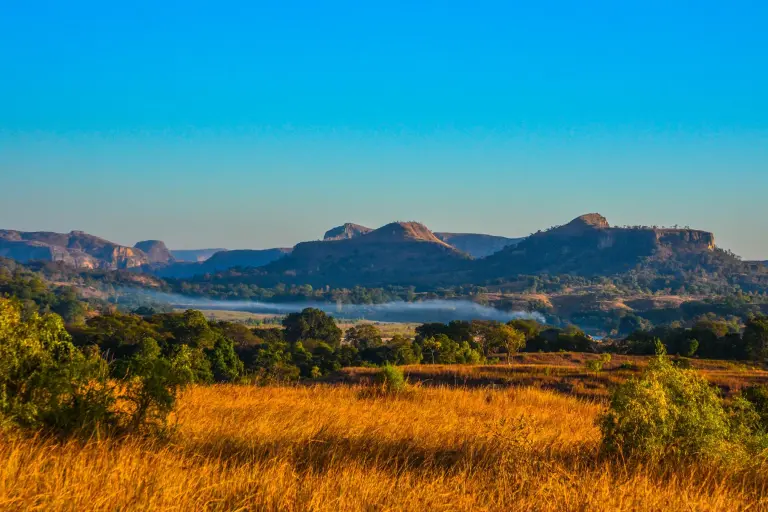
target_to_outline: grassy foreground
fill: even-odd
[[[180,401],[177,432],[165,442],[134,439],[55,442],[43,439],[6,438],[0,441],[0,510],[429,510],[754,510],[768,507],[768,467],[760,466],[726,470],[700,464],[686,466],[663,464],[642,468],[604,459],[598,454],[599,432],[593,423],[603,404],[535,388],[482,389],[438,387],[417,387],[400,398],[372,397],[362,386],[266,387],[220,385],[187,389]]]

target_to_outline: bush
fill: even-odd
[[[235,351],[233,340],[221,336],[215,343],[213,348],[205,351],[207,357],[210,363],[213,379],[218,382],[230,382],[235,381],[244,373],[244,365]]]
[[[167,419],[175,404],[178,391],[189,383],[194,381],[195,375],[193,349],[183,345],[172,360],[163,357],[157,343],[152,339],[146,339],[140,346],[139,350],[130,361],[128,374],[125,379],[125,392],[121,397],[132,405],[126,427],[129,432],[144,431],[158,432],[165,428]]]
[[[657,356],[640,379],[632,379],[616,388],[611,397],[610,407],[598,420],[602,435],[602,446],[607,452],[620,453],[629,458],[658,459],[666,456],[688,458],[720,458],[739,453],[745,433],[743,415],[735,420],[730,417],[717,390],[694,371],[678,368],[670,363],[662,345],[657,343]]]
[[[586,370],[590,372],[597,373],[595,374],[602,372],[605,362],[602,358],[595,360],[589,360],[585,361],[584,365]]]
[[[377,376],[377,381],[387,393],[399,393],[405,390],[406,386],[405,376],[400,368],[387,364],[381,368]]]
[[[764,432],[768,432],[768,388],[764,385],[754,385],[743,389],[741,393],[741,397],[750,403],[758,416],[759,426]]]
[[[55,314],[40,315],[33,313],[23,320],[20,303],[0,298],[0,412],[4,424],[9,424],[24,428],[48,428],[60,433],[100,429],[111,427],[115,420],[114,416],[110,411],[114,398],[107,381],[108,373],[106,366],[96,353],[87,357],[72,344],[61,318]]]
[[[192,350],[184,345],[172,360],[162,357],[158,344],[151,338],[142,341],[137,351],[123,367],[124,383],[110,384],[110,370],[94,346],[82,352],[73,345],[60,317],[54,313],[41,316],[33,313],[23,320],[19,303],[0,298],[0,414],[3,425],[34,429],[46,429],[61,434],[80,434],[87,435],[121,431],[144,431],[164,424],[173,407],[178,389],[193,379],[195,370]],[[118,403],[118,398],[133,406],[127,409]],[[123,395],[117,396],[118,389],[122,389]]]

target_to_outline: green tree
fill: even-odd
[[[423,340],[421,344],[422,350],[424,354],[428,356],[428,358],[433,365],[437,362],[437,357],[440,353],[441,347],[442,346],[441,342],[434,337],[430,337]]]
[[[114,399],[108,383],[106,366],[95,352],[87,357],[72,344],[61,317],[55,314],[40,315],[33,313],[23,319],[21,303],[0,298],[0,412],[4,421],[23,427],[46,427],[65,432],[110,428],[115,418],[109,411]]]
[[[207,357],[210,363],[213,379],[219,382],[229,382],[237,380],[244,373],[244,365],[235,351],[234,342],[228,338],[221,336],[216,340],[213,348],[205,351]]]
[[[382,346],[383,343],[380,331],[375,325],[366,323],[351,327],[345,332],[345,341],[359,350],[365,350],[369,348],[376,348]]]
[[[747,352],[751,359],[763,361],[768,357],[768,317],[764,316],[758,316],[748,321],[745,327],[743,337]]]
[[[166,426],[167,418],[175,404],[178,391],[191,382],[195,373],[192,355],[194,351],[187,345],[183,345],[172,360],[163,357],[159,346],[155,340],[147,339],[140,344],[140,348],[130,361],[128,373],[125,378],[123,399],[133,405],[127,427],[129,431],[161,430]]]
[[[307,308],[299,313],[292,313],[286,316],[283,322],[285,339],[291,343],[311,339],[322,341],[334,348],[339,347],[342,336],[342,332],[336,324],[333,318],[321,310],[313,308]]]
[[[160,321],[163,329],[171,335],[175,344],[183,344],[195,348],[208,349],[212,348],[217,338],[217,334],[212,328],[205,316],[200,311],[194,310],[188,310],[181,314],[175,313],[159,315],[154,316],[152,321]]]
[[[500,324],[492,329],[489,333],[488,338],[490,346],[497,347],[503,347],[507,355],[507,364],[511,363],[511,359],[512,355],[524,347],[526,343],[526,337],[522,332],[509,325]]]

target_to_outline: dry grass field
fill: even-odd
[[[416,365],[403,367],[405,375],[411,382],[430,387],[441,386],[476,388],[491,387],[528,387],[555,391],[579,398],[607,401],[613,387],[631,377],[639,376],[648,363],[649,357],[614,355],[609,363],[605,364],[603,370],[597,373],[587,370],[585,361],[600,359],[597,354],[563,352],[565,353],[525,353],[516,355],[512,364],[476,365]],[[746,386],[754,384],[768,384],[768,371],[738,362],[690,359],[690,364],[713,384],[719,387],[725,396],[731,396]],[[346,368],[329,380],[349,384],[370,383],[377,370],[373,368]]]
[[[167,440],[117,439],[60,442],[41,438],[5,438],[0,441],[0,510],[84,511],[179,510],[359,511],[566,510],[768,510],[768,467],[763,462],[730,469],[704,464],[639,466],[601,457],[595,418],[604,406],[602,400],[584,399],[530,386],[482,387],[413,385],[407,393],[395,397],[378,396],[359,383],[292,387],[228,385],[189,388],[181,398],[176,416],[177,427]],[[486,372],[486,366],[461,370]]]

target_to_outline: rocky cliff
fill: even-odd
[[[149,257],[139,249],[119,245],[81,231],[75,231],[65,234],[49,232],[24,232],[12,230],[0,230],[0,255],[22,262],[37,260],[46,261],[60,261],[78,268],[99,269],[123,269],[139,267],[150,263]]]
[[[341,226],[333,228],[325,233],[323,240],[328,241],[349,239],[364,235],[372,231],[372,229],[370,228],[352,223],[346,223]]]
[[[149,240],[138,242],[134,247],[144,252],[147,256],[151,264],[166,264],[171,263],[176,260],[166,246],[164,242],[157,240]]]

